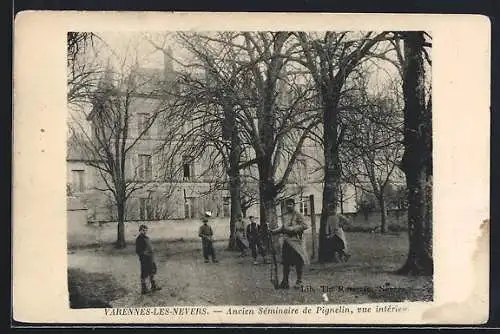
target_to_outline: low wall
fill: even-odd
[[[93,239],[95,233],[91,232],[87,224],[87,219],[88,211],[86,207],[81,200],[75,197],[67,197],[67,234],[68,240],[79,239],[87,240],[88,243],[92,243],[96,242]]]
[[[125,222],[125,238],[128,243],[134,242],[138,234],[138,229],[141,224],[146,224],[149,228],[148,235],[154,240],[178,240],[182,239],[187,240],[199,240],[198,231],[201,224],[200,220],[171,220],[167,221],[157,221],[149,222],[135,221]],[[84,224],[78,229],[78,233],[68,233],[68,247],[78,247],[90,245],[109,244],[115,242],[117,238],[117,222],[100,223]],[[214,219],[210,221],[214,234],[214,240],[225,240],[229,239],[229,219]]]
[[[79,247],[91,245],[108,244],[115,242],[117,237],[117,222],[93,223],[87,223],[86,218],[86,212],[82,210],[80,211],[68,211],[68,247]],[[152,239],[163,240],[198,240],[198,230],[201,225],[200,219],[187,220],[141,221],[130,221],[125,223],[125,237],[128,243],[133,242],[138,234],[138,229],[141,224],[146,224],[149,228],[149,234]],[[368,214],[368,219],[361,213],[345,213],[351,222],[350,226],[354,229],[359,227],[366,228],[374,228],[380,226],[380,212],[376,212]],[[210,224],[214,232],[214,236],[215,240],[229,240],[229,218],[215,218],[210,220]],[[389,211],[387,225],[395,224],[399,226],[406,227],[407,223],[406,211]],[[316,215],[316,228],[319,233],[320,215]],[[305,220],[310,224],[310,218],[308,215]]]

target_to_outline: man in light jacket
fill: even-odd
[[[303,285],[302,277],[304,266],[309,264],[309,258],[307,254],[303,240],[303,232],[309,228],[301,214],[295,210],[294,206],[295,204],[293,199],[288,199],[286,202],[286,211],[282,216],[282,226],[272,230],[273,234],[283,234],[283,242],[281,254],[283,269],[283,279],[279,286],[280,289],[289,289],[289,281],[290,267],[294,265],[296,272],[297,279],[296,281],[295,288],[299,288]]]

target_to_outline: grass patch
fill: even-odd
[[[68,284],[70,307],[73,308],[95,308],[112,307],[109,303],[111,301],[120,298],[126,294],[127,290],[118,284],[118,283],[110,274],[86,272],[80,269],[72,268],[68,268]]]

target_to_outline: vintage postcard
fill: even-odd
[[[490,23],[486,17],[470,15],[248,13],[32,12],[17,14],[14,33],[14,126],[13,319],[25,323],[251,324],[481,324],[489,319],[489,157]]]

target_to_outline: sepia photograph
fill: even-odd
[[[67,220],[69,301],[72,308],[184,305],[234,305],[393,302],[433,300],[432,212],[432,34],[424,31],[321,31],[248,31],[178,32],[67,32],[67,98],[69,110],[67,148]]]
[[[150,324],[260,325],[403,324],[482,324],[489,319],[489,173],[490,23],[482,16],[303,13],[30,12],[16,15],[14,53],[12,309],[14,319],[20,323],[145,325]]]

